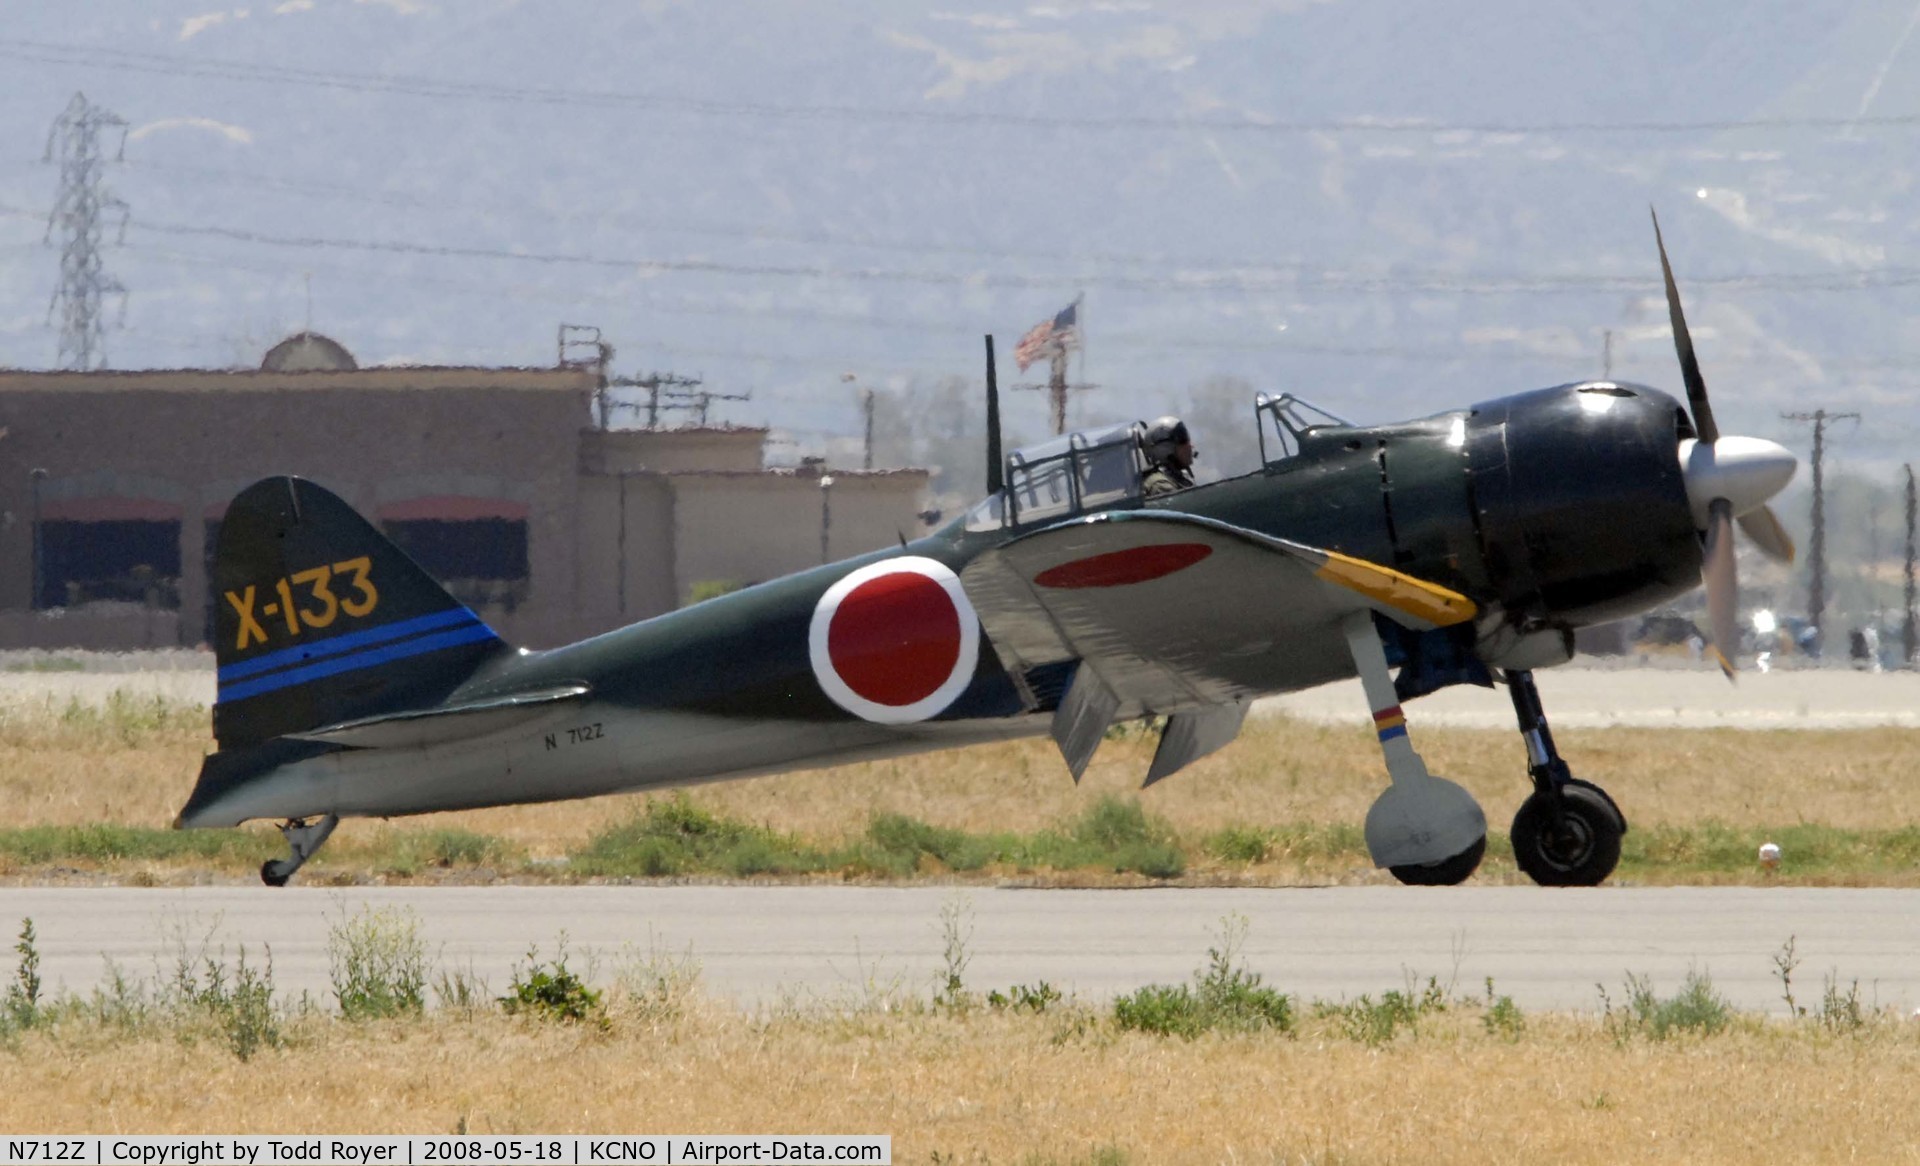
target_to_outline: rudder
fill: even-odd
[[[260,480],[234,499],[219,532],[213,572],[218,695],[214,710],[214,732],[223,751],[356,718],[438,703],[484,662],[508,648],[490,628],[339,497],[305,479],[283,476]]]

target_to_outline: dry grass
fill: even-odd
[[[1616,728],[1562,732],[1559,744],[1578,774],[1609,789],[1635,825],[1779,827],[1805,822],[1846,829],[1887,830],[1918,821],[1909,792],[1920,732],[1893,728],[1819,732]],[[975,833],[1040,830],[1076,816],[1105,794],[1132,796],[1152,754],[1152,737],[1134,732],[1106,741],[1082,785],[1074,786],[1051,743],[1043,738],[703,787],[691,796],[713,812],[830,844],[860,833],[874,814],[891,812]],[[203,712],[167,711],[135,731],[46,709],[0,717],[0,786],[10,826],[110,823],[163,827],[184,802],[207,744]],[[1143,804],[1192,843],[1226,826],[1357,825],[1385,781],[1373,736],[1363,724],[1341,728],[1266,716],[1251,721],[1237,743],[1140,795]],[[565,855],[604,828],[631,818],[643,794],[575,802],[436,815],[385,826],[358,822],[343,830],[326,855],[380,848],[395,833],[425,828],[459,829],[500,838],[533,859]],[[1527,790],[1522,747],[1514,732],[1418,728],[1414,738],[1433,770],[1458,780],[1480,798],[1496,831],[1502,830]],[[1364,865],[1349,871],[1315,869],[1312,877],[1371,877]]]
[[[1517,1044],[1484,1033],[1473,1011],[1424,1019],[1418,1032],[1374,1049],[1309,1024],[1302,1034],[1172,1039],[1117,1033],[1101,1021],[1057,1016],[812,1011],[758,1018],[710,1003],[665,1026],[616,1022],[608,1032],[487,1016],[408,1023],[306,1022],[291,1045],[241,1063],[222,1049],[161,1036],[26,1034],[0,1064],[8,1128],[39,1131],[306,1132],[889,1132],[898,1162],[1088,1162],[1104,1147],[1125,1163],[1263,1162],[1484,1163],[1910,1161],[1920,1154],[1920,1113],[1897,1083],[1920,1073],[1920,1031],[1891,1020],[1849,1037],[1745,1019],[1721,1036],[1615,1043],[1593,1019],[1537,1016]]]

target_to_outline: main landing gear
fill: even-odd
[[[1554,746],[1531,670],[1510,670],[1505,674],[1522,736],[1526,743],[1534,791],[1522,804],[1512,823],[1511,837],[1517,865],[1538,884],[1545,886],[1596,886],[1610,875],[1618,862],[1626,822],[1611,798],[1599,786],[1574,778]]]
[[[1410,741],[1372,613],[1363,611],[1349,617],[1341,624],[1372,712],[1386,766],[1392,783],[1371,806],[1365,822],[1365,838],[1376,866],[1385,867],[1401,882],[1413,885],[1455,885],[1467,879],[1479,865],[1486,847],[1485,815],[1471,794],[1455,783],[1430,774]]]
[[[293,819],[280,824],[279,829],[288,842],[291,852],[289,858],[264,862],[261,868],[261,877],[266,886],[283,887],[295,872],[320,848],[338,824],[338,816],[331,813],[316,819]]]
[[[1469,877],[1483,859],[1486,845],[1484,813],[1466,789],[1430,773],[1409,739],[1379,635],[1369,612],[1346,618],[1342,627],[1369,703],[1392,784],[1369,809],[1364,833],[1374,863],[1409,885],[1455,885]],[[1518,866],[1536,883],[1546,886],[1595,886],[1608,877],[1617,864],[1627,823],[1610,797],[1597,786],[1574,778],[1555,748],[1531,670],[1508,670],[1505,675],[1527,751],[1534,791],[1519,808],[1510,832]]]

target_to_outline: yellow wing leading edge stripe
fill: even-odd
[[[1477,606],[1464,595],[1368,561],[1330,551],[1322,551],[1326,561],[1315,571],[1316,577],[1345,587],[1369,599],[1437,626],[1448,626],[1472,619],[1477,613]]]

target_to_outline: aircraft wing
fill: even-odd
[[[1016,677],[1039,665],[1076,660],[1083,662],[1072,688],[1100,692],[1085,716],[1103,731],[1108,720],[1151,713],[1183,713],[1242,703],[1271,686],[1274,655],[1298,661],[1301,676],[1338,675],[1349,666],[1339,620],[1367,608],[1410,628],[1423,631],[1472,619],[1477,607],[1463,595],[1364,560],[1272,537],[1207,518],[1156,510],[1105,512],[1044,528],[977,555],[960,576],[1003,665]],[[1072,718],[1076,695],[1069,690],[1060,715]]]

